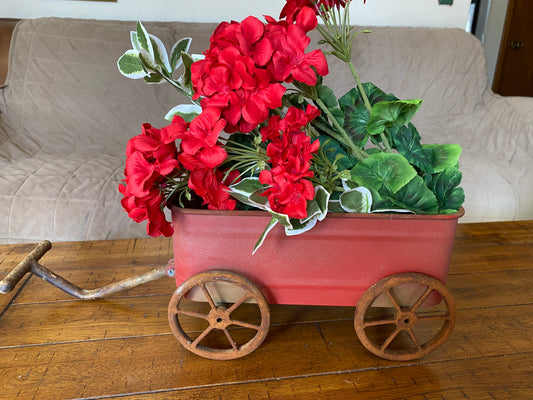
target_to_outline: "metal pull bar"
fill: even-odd
[[[146,273],[119,281],[99,288],[91,289],[83,289],[43,266],[37,262],[51,247],[50,241],[43,241],[16,267],[0,282],[0,293],[8,294],[27,272],[30,272],[68,294],[82,300],[90,300],[99,299],[121,291],[133,288],[142,284],[156,280],[168,275],[172,278],[174,270],[172,265],[164,266],[154,269]]]
[[[26,273],[31,272],[32,263],[37,262],[51,247],[51,243],[46,240],[39,243],[37,247],[29,254],[25,257],[23,261],[16,266],[0,283],[0,293],[5,294],[11,292],[18,282],[24,277]]]

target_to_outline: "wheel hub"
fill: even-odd
[[[227,308],[223,306],[220,306],[215,309],[213,309],[208,313],[207,319],[211,326],[217,329],[224,329],[231,324],[230,314],[227,312]]]
[[[406,309],[399,312],[396,321],[398,328],[402,329],[406,329],[411,327],[415,325],[418,321],[418,317],[416,313],[410,309]]]

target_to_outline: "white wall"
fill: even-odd
[[[126,0],[118,0],[114,2],[83,1],[75,0],[0,0],[0,17],[29,18],[48,16],[103,19],[144,20],[165,20],[203,22],[219,22],[225,20],[241,20],[250,15],[260,16],[267,14],[277,18],[285,0],[279,0]],[[438,4],[438,0],[368,0],[364,6],[362,0],[353,0],[351,11],[352,23],[357,25],[388,26],[424,26],[465,28],[468,20],[470,0],[455,0],[452,6]]]
[[[505,20],[508,3],[508,0],[492,0],[490,6],[483,43],[486,52],[489,80],[489,87],[492,87],[499,51]]]

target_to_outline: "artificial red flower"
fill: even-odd
[[[155,190],[151,190],[146,196],[139,197],[131,194],[129,190],[129,186],[119,185],[119,190],[123,195],[124,197],[121,201],[122,206],[127,212],[129,217],[138,223],[148,219],[147,228],[147,233],[151,236],[158,236],[163,235],[167,237],[171,236],[173,232],[173,227],[166,219],[161,209],[164,200],[159,191]]]
[[[188,132],[183,135],[181,143],[182,149],[184,153],[194,156],[208,168],[214,168],[220,165],[227,157],[227,153],[218,143],[219,136],[226,124],[226,121],[220,119],[220,112],[217,108],[211,107],[203,110],[201,114],[197,116],[191,121]]]
[[[291,175],[286,172],[282,167],[278,167],[271,170],[263,170],[260,174],[259,178],[260,182],[270,186],[261,195],[267,196],[272,210],[287,215],[292,218],[301,219],[307,217],[307,200],[312,200],[314,197],[314,188],[311,182],[305,179],[300,179],[295,181],[291,179]]]
[[[191,172],[188,183],[189,187],[194,190],[196,194],[203,198],[205,204],[207,204],[209,209],[214,209],[231,210],[235,209],[236,203],[234,199],[230,198],[228,185],[236,182],[239,175],[239,171],[232,171],[225,180],[224,177],[224,172],[219,169],[198,168]]]
[[[317,15],[321,13],[321,6],[324,6],[326,10],[328,10],[334,7],[339,8],[345,8],[348,1],[346,0],[287,0],[287,1],[280,14],[280,18],[285,18],[290,23],[296,20],[297,16],[303,8],[311,8]],[[363,1],[366,3],[366,0]]]
[[[321,50],[317,49],[305,54],[305,51],[309,44],[310,40],[302,26],[296,24],[289,25],[283,30],[281,25],[277,25],[275,30],[272,31],[271,40],[275,49],[272,58],[271,70],[273,74],[278,80],[290,83],[295,79],[300,82],[310,85],[315,85],[317,81],[316,73],[322,76],[327,75],[329,71],[326,59]],[[316,17],[310,8],[306,7],[300,12],[306,17],[301,20],[313,20],[316,27]]]

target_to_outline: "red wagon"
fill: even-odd
[[[394,360],[409,360],[423,356],[440,345],[453,330],[456,314],[453,298],[445,286],[457,222],[465,211],[447,215],[349,214],[330,214],[313,229],[304,234],[287,238],[281,226],[276,226],[256,253],[252,255],[254,244],[271,218],[267,213],[251,211],[211,211],[174,208],[172,212],[174,229],[174,274],[178,287],[171,299],[168,312],[172,332],[184,347],[201,356],[214,359],[231,359],[244,356],[256,349],[267,336],[270,322],[269,304],[287,304],[341,306],[355,306],[354,326],[357,336],[368,350],[381,357]]]

